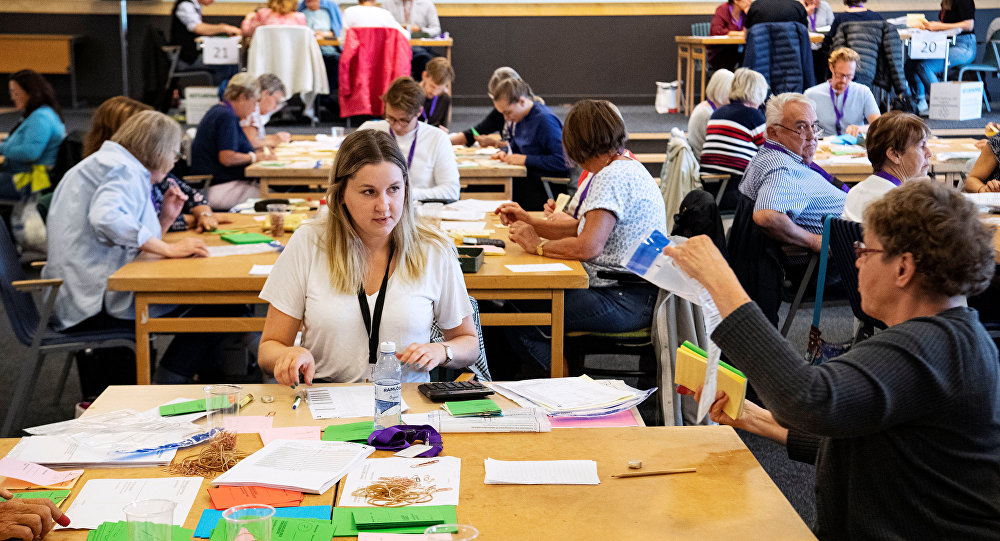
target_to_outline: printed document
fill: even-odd
[[[167,478],[132,479],[92,479],[86,482],[79,494],[65,513],[72,518],[71,528],[80,529],[95,529],[105,522],[126,521],[124,506],[134,501],[149,499],[165,499],[174,501],[177,505],[174,510],[173,525],[183,525],[200,490],[203,479],[199,477],[171,477]]]
[[[600,484],[595,461],[589,460],[526,461],[505,461],[485,458],[485,484]]]
[[[375,451],[374,447],[349,442],[294,440],[277,440],[270,443],[212,481],[212,485],[230,485],[235,486],[254,485],[320,494],[327,490],[359,463]]]

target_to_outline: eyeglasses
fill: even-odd
[[[863,241],[856,241],[853,243],[855,254],[857,259],[859,259],[866,254],[871,253],[884,253],[884,250],[881,249],[867,248]]]
[[[808,124],[797,124],[795,129],[789,128],[779,123],[777,125],[798,135],[803,138],[807,138],[807,129],[817,138],[821,137],[823,133],[823,130],[818,123]]]
[[[391,125],[409,125],[417,116],[413,116],[406,118],[399,118],[392,116],[388,114],[385,114],[384,117],[387,122]]]

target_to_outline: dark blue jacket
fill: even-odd
[[[568,176],[570,167],[564,153],[562,143],[562,124],[546,105],[540,102],[535,102],[528,114],[520,121],[515,124],[514,135],[511,145],[513,152],[526,155],[526,165],[528,176],[553,176],[564,177]]]
[[[783,22],[781,23],[762,23],[752,26],[748,31],[743,66],[761,73],[769,83],[771,92],[775,95],[786,92],[801,92],[815,85],[812,57],[808,29],[798,22]]]

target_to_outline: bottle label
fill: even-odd
[[[375,383],[375,406],[376,414],[383,414],[391,412],[394,408],[398,411],[400,407],[401,387],[400,383],[394,382],[390,384]]]

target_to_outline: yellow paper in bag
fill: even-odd
[[[703,384],[707,367],[707,359],[684,347],[677,349],[674,383],[685,387],[693,391]],[[746,378],[739,375],[720,364],[717,374],[717,389],[727,393],[729,400],[723,411],[733,419],[737,419],[742,413],[746,392],[747,382]]]

